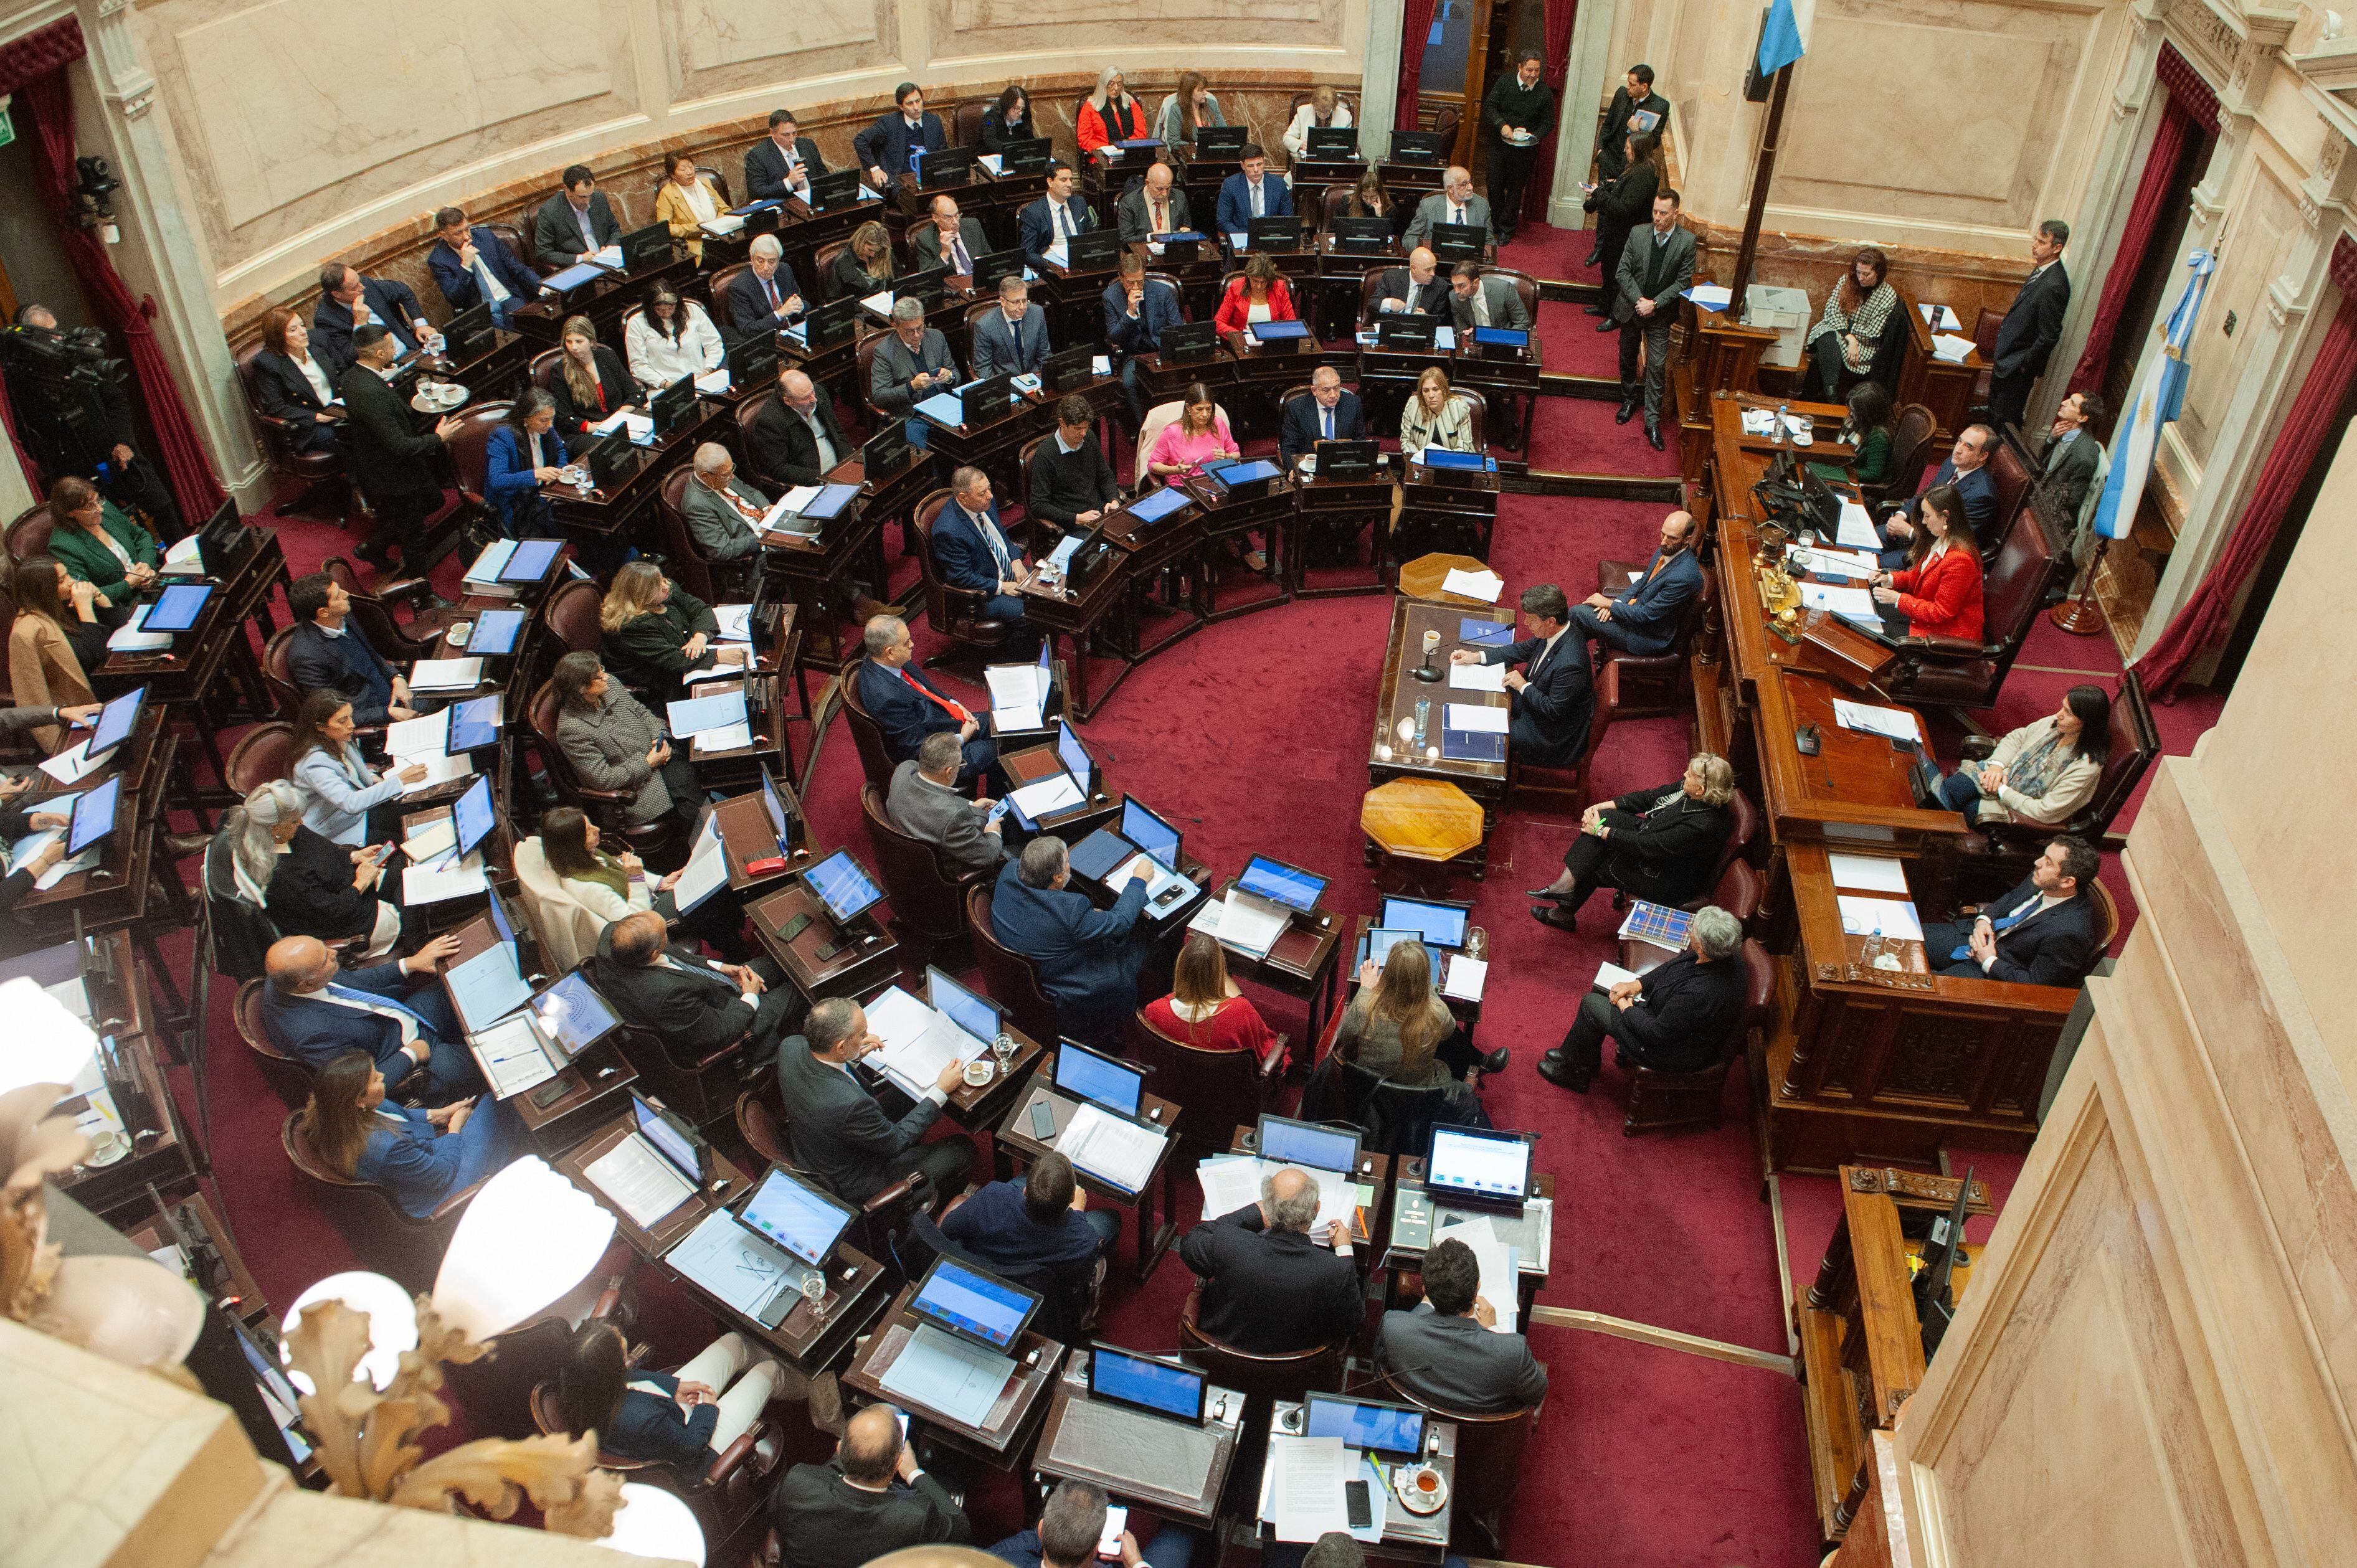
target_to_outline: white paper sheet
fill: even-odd
[[[666,1257],[666,1263],[748,1316],[759,1313],[785,1283],[784,1253],[774,1251],[725,1209],[714,1209]]]
[[[958,1339],[930,1325],[920,1326],[879,1380],[884,1391],[909,1403],[940,1413],[961,1425],[978,1428],[984,1423],[1017,1366],[1010,1359]]]
[[[473,775],[475,768],[471,753],[455,757],[444,755],[403,758],[405,764],[423,765],[426,770],[425,777],[418,781],[405,785],[403,791],[404,797],[429,791],[454,779]]]
[[[862,298],[862,306],[880,317],[889,318],[895,301],[894,292],[888,289],[877,292]]]
[[[1846,699],[1835,698],[1834,704],[1835,721],[1843,727],[1885,736],[1892,739],[1920,742],[1924,739],[1919,720],[1913,713],[1905,709],[1855,703]]]
[[[1889,858],[1834,852],[1828,855],[1831,875],[1837,888],[1889,893],[1906,897],[1909,893],[1902,862]]]
[[[1201,1214],[1208,1221],[1259,1202],[1262,1162],[1246,1155],[1209,1157],[1198,1164],[1197,1176],[1203,1197]]]
[[[401,844],[404,854],[414,864],[428,863],[455,849],[457,833],[455,816],[445,814],[423,828]]]
[[[1642,979],[1636,972],[1611,962],[1606,961],[1600,963],[1591,989],[1607,993],[1616,985]]]
[[[1869,579],[1881,569],[1878,559],[1870,555],[1812,545],[1808,550],[1810,572],[1860,581]]]
[[[1498,693],[1505,692],[1504,681],[1507,666],[1503,664],[1452,664],[1449,668],[1448,683],[1450,689]]]
[[[654,1153],[636,1133],[584,1168],[583,1175],[641,1229],[650,1229],[694,1196],[694,1189],[671,1164]]]
[[[1092,362],[1092,373],[1099,377],[1110,376],[1113,372],[1111,357],[1104,355],[1093,356]]]
[[[1442,990],[1442,995],[1472,1002],[1481,1001],[1488,966],[1487,961],[1460,954],[1450,955],[1447,961],[1447,975]]]
[[[557,1070],[542,1046],[528,1014],[517,1013],[468,1036],[488,1086],[498,1099],[504,1099],[535,1087],[552,1078]]]
[[[625,264],[623,251],[619,244],[611,244],[584,256],[584,260],[611,270],[621,270]]]
[[[1329,1531],[1348,1531],[1348,1512],[1343,1486],[1357,1472],[1357,1455],[1339,1438],[1310,1438],[1275,1434],[1270,1439],[1268,1464],[1272,1478],[1270,1520],[1277,1541],[1311,1542]]]
[[[1724,285],[1696,285],[1686,291],[1686,295],[1697,307],[1716,311],[1723,311],[1732,302],[1731,289]]]
[[[1923,931],[1913,903],[1884,898],[1837,896],[1836,900],[1845,932],[1853,935],[1880,935],[1890,938],[1921,940]]]
[[[674,908],[682,911],[692,910],[728,883],[727,859],[716,819],[707,818],[705,836],[699,840],[673,890]]]
[[[591,433],[599,435],[609,435],[619,429],[626,429],[633,441],[641,439],[643,435],[651,434],[653,427],[651,416],[636,413],[626,408],[590,426]]]
[[[1115,1116],[1092,1102],[1082,1104],[1057,1139],[1056,1147],[1077,1167],[1129,1193],[1142,1190],[1167,1141],[1167,1134]]]
[[[1803,607],[1810,609],[1821,609],[1838,615],[1854,616],[1872,622],[1879,617],[1877,606],[1870,591],[1864,588],[1802,582],[1796,585]]]
[[[144,605],[137,607],[130,620],[111,634],[105,645],[112,650],[127,653],[152,652],[169,650],[174,634],[162,632],[151,633],[141,630],[149,607]]]
[[[1202,931],[1216,938],[1220,936],[1223,920],[1224,900],[1206,899],[1188,923],[1189,931]]]
[[[408,682],[414,692],[468,690],[480,683],[483,660],[479,656],[451,659],[415,660],[412,666]]]
[[[444,754],[449,722],[447,713],[437,713],[418,717],[393,722],[386,726],[384,738],[386,753],[393,757],[432,757]]]
[[[1836,541],[1839,544],[1878,553],[1882,547],[1880,537],[1865,508],[1857,502],[1845,499],[1841,502],[1836,529]]]
[[[751,640],[750,613],[752,607],[748,604],[732,604],[711,607],[718,628],[718,640],[723,643],[749,644]]]
[[[404,867],[403,874],[403,902],[406,907],[447,900],[485,891],[490,886],[480,865],[433,867],[412,865]]]
[[[1944,362],[1962,363],[1975,351],[1976,345],[1973,339],[1944,332],[1932,335],[1932,342],[1935,357]]]
[[[1484,603],[1496,604],[1504,586],[1502,578],[1491,571],[1469,572],[1459,568],[1452,568],[1446,574],[1442,586],[1445,591],[1478,599]]]
[[[1448,703],[1446,706],[1445,722],[1448,728],[1462,732],[1507,734],[1510,727],[1510,713],[1507,707]]]
[[[1225,901],[1226,906],[1220,918],[1219,940],[1255,956],[1265,956],[1289,924],[1289,918],[1280,908],[1274,910],[1262,902],[1240,896],[1232,888]]]
[[[1025,815],[1036,821],[1047,814],[1082,803],[1086,797],[1067,773],[1060,773],[1052,777],[1016,789],[1009,797]]]
[[[695,378],[694,386],[698,392],[711,395],[724,394],[731,389],[730,372],[725,367],[699,373]]]
[[[64,784],[71,784],[97,771],[113,760],[113,750],[95,760],[89,756],[87,737],[74,746],[38,763],[39,770]]]
[[[712,666],[685,671],[681,682],[683,687],[714,681],[742,679],[746,673],[744,665],[730,663],[716,663]],[[728,647],[744,647],[744,643],[730,643]]]
[[[1048,681],[1037,664],[985,665],[985,673],[991,697],[991,707],[1001,727],[1039,728],[1048,694]]]
[[[725,751],[750,747],[754,742],[748,720],[701,732],[692,737],[692,751],[694,756],[705,756]]]

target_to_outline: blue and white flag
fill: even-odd
[[[1757,58],[1758,74],[1763,79],[1801,59],[1805,52],[1807,37],[1813,18],[1814,0],[1770,0]]]
[[[2212,252],[2197,250],[2187,260],[2190,274],[2179,302],[2161,328],[2162,341],[2142,366],[2125,421],[2117,427],[2108,473],[2093,518],[2096,530],[2104,538],[2125,539],[2133,529],[2144,488],[2150,474],[2161,427],[2179,417],[2189,372],[2185,358],[2215,262]]]

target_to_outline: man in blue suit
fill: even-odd
[[[976,380],[1003,373],[1011,375],[1038,372],[1049,352],[1048,329],[1043,308],[1029,302],[1028,285],[1018,273],[1003,275],[998,283],[998,310],[983,314],[974,323],[972,348],[972,363]]]
[[[1288,468],[1322,441],[1362,439],[1366,434],[1361,401],[1356,394],[1344,388],[1338,370],[1323,364],[1312,373],[1310,396],[1295,398],[1284,406],[1280,435],[1280,455]]]
[[[541,289],[539,278],[488,227],[469,227],[464,209],[454,206],[438,209],[436,219],[439,237],[427,254],[428,266],[436,285],[454,311],[463,311],[488,302],[495,325],[508,329],[514,306],[536,298]]]
[[[405,679],[384,661],[361,629],[349,622],[350,595],[326,573],[314,573],[294,581],[286,592],[295,627],[288,644],[289,671],[299,693],[332,689],[352,703],[354,722],[368,727],[417,715]]]
[[[1602,641],[1622,651],[1647,657],[1669,651],[1684,617],[1684,607],[1702,588],[1702,571],[1691,549],[1696,524],[1689,512],[1677,510],[1663,519],[1658,546],[1643,572],[1615,594],[1596,593],[1572,610],[1572,619],[1585,637]]]
[[[317,1073],[342,1051],[366,1051],[390,1084],[397,1085],[414,1071],[424,1072],[423,1097],[429,1106],[442,1106],[482,1091],[486,1084],[464,1043],[459,1023],[441,986],[430,980],[413,988],[411,977],[431,977],[437,965],[457,956],[459,945],[455,933],[435,939],[406,959],[345,973],[326,944],[312,937],[287,937],[274,943],[265,953],[264,1027],[274,1045]]]
[[[1101,295],[1105,339],[1116,359],[1121,360],[1124,387],[1134,420],[1142,423],[1146,405],[1143,367],[1135,363],[1135,356],[1158,350],[1162,332],[1181,321],[1180,306],[1177,291],[1165,283],[1146,279],[1144,259],[1126,250],[1120,256],[1117,277]]]
[[[909,171],[911,149],[938,150],[949,145],[940,116],[925,111],[923,91],[914,82],[902,82],[895,89],[896,112],[883,115],[854,138],[855,153],[870,186],[888,193],[891,183]]]
[[[395,340],[399,356],[414,352],[432,329],[413,291],[397,280],[364,277],[356,268],[331,263],[322,269],[319,279],[321,292],[313,320],[314,346],[331,360],[338,380],[354,361],[353,334],[357,326],[370,321],[383,326]]]
[[[1451,653],[1451,662],[1523,664],[1523,671],[1509,670],[1503,679],[1510,694],[1510,741],[1523,763],[1563,768],[1577,762],[1586,746],[1594,707],[1588,649],[1584,636],[1569,628],[1569,607],[1559,585],[1542,584],[1524,589],[1519,600],[1527,637],[1509,645],[1480,650],[1459,648]]]
[[[2097,916],[2091,891],[2100,869],[2100,854],[2084,840],[2064,835],[2050,842],[2034,863],[2030,877],[2000,898],[1991,900],[1968,920],[1924,923],[1923,939],[1927,958],[1943,974],[2017,983],[2071,986],[2082,984],[2096,959]]]
[[[1997,440],[1994,430],[1986,424],[1972,424],[1957,433],[1950,456],[1912,499],[1884,518],[1880,530],[1885,548],[1878,553],[1884,570],[1902,569],[1914,535],[1913,519],[1919,496],[1943,484],[1956,489],[1976,542],[1984,548],[1993,545],[1997,500],[1994,478],[1986,467]]]
[[[1216,211],[1219,231],[1224,235],[1247,234],[1252,216],[1291,216],[1294,211],[1291,192],[1283,180],[1270,176],[1265,151],[1256,144],[1247,143],[1242,149],[1242,170],[1223,182],[1217,199]]]
[[[1070,1036],[1093,1046],[1117,1049],[1126,1020],[1138,1006],[1137,978],[1146,953],[1146,942],[1132,939],[1145,906],[1146,884],[1141,874],[1132,872],[1111,909],[1099,911],[1085,895],[1069,889],[1070,865],[1066,843],[1052,833],[1033,838],[1018,858],[1003,866],[993,893],[993,931],[1000,944],[1034,961],[1044,990],[1058,1004],[1060,1025]]]
[[[878,615],[866,621],[863,639],[866,655],[855,677],[861,703],[882,729],[887,751],[894,764],[916,757],[926,736],[944,730],[960,736],[963,758],[954,786],[963,789],[996,763],[995,743],[981,732],[980,722],[963,704],[942,692],[914,666],[915,647],[905,622],[892,615]]]
[[[1076,196],[1078,178],[1071,165],[1059,161],[1050,165],[1045,196],[1022,209],[1018,216],[1018,242],[1034,271],[1045,269],[1049,263],[1046,253],[1049,246],[1068,241],[1071,235],[1092,230],[1096,225],[1086,203]]]
[[[936,564],[943,579],[952,586],[989,595],[980,612],[987,619],[1021,623],[1026,618],[1020,593],[1031,572],[1028,563],[1008,539],[1000,524],[988,476],[975,467],[960,467],[952,476],[952,499],[936,516],[930,534]]]

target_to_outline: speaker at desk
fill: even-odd
[[[1437,166],[1443,162],[1447,155],[1449,138],[1438,132],[1396,131],[1391,134],[1386,161],[1411,164]]]
[[[1160,337],[1159,352],[1165,364],[1179,365],[1197,363],[1216,357],[1220,348],[1215,321],[1203,321],[1176,324],[1165,329]]]
[[[1249,219],[1246,249],[1254,252],[1283,253],[1297,252],[1300,248],[1299,219],[1290,215],[1269,215]]]
[[[1432,226],[1429,243],[1437,257],[1443,261],[1479,261],[1486,241],[1486,229],[1481,225],[1438,222]]]
[[[974,149],[950,147],[925,152],[920,158],[917,171],[920,188],[928,190],[965,185],[970,181],[975,156]]]

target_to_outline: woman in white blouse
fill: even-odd
[[[638,912],[658,910],[672,919],[677,915],[668,896],[657,902],[656,893],[668,894],[683,875],[677,871],[651,885],[640,859],[626,850],[619,856],[600,851],[598,829],[580,810],[562,806],[544,813],[540,827],[541,849],[551,874],[558,879],[564,892],[606,925]]]
[[[1313,90],[1309,100],[1296,110],[1291,122],[1281,139],[1291,161],[1297,162],[1307,156],[1307,136],[1311,128],[1350,128],[1354,123],[1348,105],[1342,102],[1333,87],[1321,85]]]
[[[349,849],[369,843],[370,811],[378,806],[398,800],[407,786],[424,780],[428,769],[416,763],[390,775],[381,774],[363,758],[355,739],[356,728],[351,703],[337,692],[322,689],[307,693],[295,720],[287,779],[305,794],[303,825]]]
[[[1420,374],[1416,388],[1403,410],[1401,428],[1401,451],[1413,456],[1432,445],[1462,453],[1473,452],[1471,403],[1452,392],[1446,374],[1438,366],[1429,366]]]
[[[723,206],[715,185],[699,170],[694,154],[683,153],[673,156],[666,178],[658,188],[655,219],[666,223],[673,238],[682,243],[692,260],[700,265],[702,258],[702,224],[717,217]]]
[[[700,374],[721,367],[726,349],[707,313],[696,302],[684,300],[670,285],[659,283],[650,292],[643,310],[628,321],[625,333],[626,359],[634,380],[644,388],[657,391],[676,381],[683,375]]]

